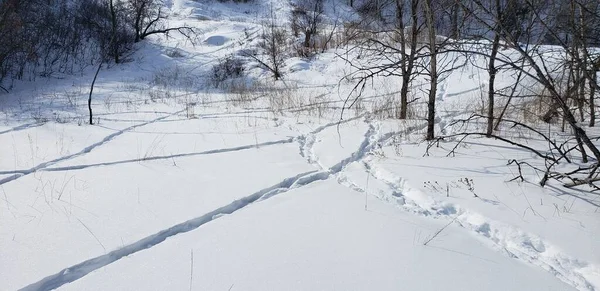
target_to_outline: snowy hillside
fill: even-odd
[[[167,3],[170,24],[194,27],[199,33],[190,39],[174,32],[167,37],[156,35],[135,45],[137,50],[122,64],[102,67],[93,92],[94,125],[87,125],[87,98],[96,67],[88,67],[82,74],[15,82],[13,90],[0,96],[0,290],[529,290],[600,290],[600,195],[588,189],[564,187],[555,180],[540,188],[538,172],[523,169],[524,180],[517,179],[520,170],[508,161],[513,159],[544,168],[545,161],[527,149],[482,136],[426,142],[425,101],[417,100],[408,119],[393,119],[399,78],[374,78],[351,107],[356,81],[349,59],[367,63],[358,53],[344,47],[327,49],[313,57],[287,56],[281,80],[276,81],[250,52],[258,49],[266,21],[276,19],[287,26],[292,8],[287,1],[240,3],[199,0],[174,0]],[[477,61],[444,75],[438,86],[435,132],[451,135],[459,130],[452,122],[481,112],[488,72]],[[214,67],[233,55],[243,62],[243,77],[216,81]],[[326,1],[325,10],[328,21],[338,18],[348,22],[357,17],[345,2]],[[547,140],[506,125],[504,133],[533,148],[547,148]],[[510,84],[516,76],[499,72],[497,85]],[[415,91],[422,92],[428,83],[419,79]],[[544,131],[551,126],[539,123]],[[597,135],[597,128],[587,129]]]

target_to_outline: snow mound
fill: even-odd
[[[226,37],[218,35],[214,35],[216,36],[211,36],[206,39],[205,42],[207,44],[213,46],[221,46],[225,44],[225,43],[230,40]]]
[[[294,72],[308,70],[310,69],[310,64],[307,62],[303,60],[298,58],[294,58],[294,59],[288,61],[288,65],[290,72]]]

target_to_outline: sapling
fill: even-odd
[[[466,178],[462,178],[458,181],[466,186],[467,186],[467,190],[471,192],[474,196],[474,197],[479,198],[479,197],[475,192],[473,179]]]

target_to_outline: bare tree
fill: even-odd
[[[125,0],[129,16],[129,21],[135,31],[135,37],[134,42],[138,42],[153,34],[167,34],[172,31],[176,31],[188,37],[193,32],[193,28],[187,26],[167,27],[165,23],[167,16],[163,10],[164,4],[162,0]]]
[[[463,65],[460,58],[446,54],[447,48],[458,42],[445,36],[438,35],[436,19],[457,3],[434,0],[428,2],[424,0],[394,0],[396,13],[392,27],[387,27],[385,23],[378,25],[365,25],[355,46],[351,47],[346,55],[339,55],[357,70],[353,74],[358,80],[347,100],[350,108],[359,99],[368,81],[376,76],[391,77],[399,77],[401,81],[399,109],[394,117],[402,119],[407,119],[409,104],[420,99],[419,92],[409,91],[415,78],[423,77],[430,84],[426,93],[428,132],[426,138],[431,140],[435,135],[435,104],[437,96],[437,87],[440,80],[444,78],[452,71]],[[352,59],[347,57],[353,50],[361,57]],[[351,94],[356,97],[349,103]],[[437,5],[442,2],[446,5]]]
[[[486,133],[487,137],[491,137],[493,132],[494,126],[494,122],[495,90],[495,83],[496,75],[498,70],[495,63],[500,45],[500,39],[501,33],[500,29],[501,23],[505,21],[502,10],[501,4],[501,0],[494,0],[495,18],[499,20],[493,27],[493,34],[494,34],[492,43],[490,56],[488,62],[488,72],[489,76],[488,85],[488,112],[487,129]]]
[[[405,0],[396,0],[396,23],[398,30],[401,57],[400,64],[401,75],[402,81],[400,95],[400,119],[407,119],[408,103],[408,97],[410,84],[413,78],[414,78],[413,73],[415,70],[415,64],[418,54],[417,44],[421,26],[418,15],[419,11],[419,0],[410,0],[408,6]],[[410,17],[408,23],[405,22],[405,15],[407,8]]]
[[[271,72],[275,80],[279,80],[283,75],[281,70],[282,70],[285,60],[286,52],[286,30],[277,25],[277,20],[271,6],[270,18],[263,23],[263,30],[261,35],[260,52],[251,52],[245,53],[245,56],[249,57],[259,63],[264,68]]]
[[[93,126],[93,117],[92,100],[93,92],[96,81],[103,64],[103,61],[100,61],[97,68],[93,79],[90,86],[90,90],[89,92],[87,106],[88,104],[89,120],[89,124]]]
[[[292,29],[296,34],[299,29],[304,35],[303,47],[307,49],[313,45],[312,38],[319,33],[323,20],[323,0],[301,0],[294,4],[291,17]]]
[[[347,101],[351,106],[359,99],[366,84],[376,76],[397,77],[401,78],[401,87],[399,93],[400,107],[394,117],[401,119],[407,119],[408,107],[409,103],[416,100],[416,97],[410,98],[410,88],[413,81],[422,71],[420,63],[426,56],[426,48],[421,41],[425,22],[421,18],[422,10],[421,0],[395,0],[395,8],[396,14],[391,27],[373,25],[367,17],[365,23],[361,23],[354,29],[358,32],[353,37],[354,43],[349,48],[347,53],[339,56],[350,64],[356,70],[352,74],[358,81],[351,92],[357,93],[352,102]],[[353,52],[357,53],[361,59],[351,59],[346,56]]]
[[[478,34],[479,37],[492,38],[492,46],[497,42],[496,37],[510,49],[510,54],[502,54],[497,50],[474,50],[459,46],[455,50],[488,59],[488,69],[494,72],[490,64],[494,59],[494,67],[503,66],[518,74],[517,81],[527,78],[527,82],[541,86],[546,94],[552,114],[558,115],[571,130],[571,136],[560,137],[563,141],[557,142],[551,132],[544,134],[533,125],[506,118],[504,109],[499,118],[494,117],[493,111],[488,111],[488,116],[474,115],[469,118],[456,121],[461,127],[473,120],[485,119],[489,122],[486,133],[475,131],[464,131],[448,136],[442,136],[434,139],[432,145],[446,138],[460,137],[457,146],[468,136],[487,136],[529,150],[545,161],[545,168],[535,166],[525,162],[513,160],[510,164],[517,165],[520,174],[517,178],[524,179],[521,173],[521,168],[526,166],[540,173],[542,177],[540,185],[544,186],[550,178],[560,181],[567,187],[589,186],[595,191],[600,189],[595,183],[600,181],[600,152],[596,145],[599,138],[590,136],[577,120],[576,111],[582,120],[586,113],[581,101],[592,103],[594,97],[585,94],[594,93],[590,86],[598,90],[594,70],[596,57],[590,56],[591,50],[586,49],[592,42],[586,27],[595,22],[589,17],[597,17],[598,13],[583,14],[582,11],[591,11],[585,0],[575,0],[560,3],[531,0],[513,0],[488,2],[473,0],[470,6],[462,4],[465,9],[469,9],[480,26],[478,31],[489,31],[489,34]],[[542,137],[548,144],[548,148],[537,149],[515,139],[501,136],[490,132],[490,119],[495,119],[508,125],[526,130]],[[562,162],[576,163],[576,169],[571,171],[558,170],[557,165]],[[496,93],[491,86],[488,90],[490,102]],[[581,160],[573,160],[572,153],[580,153]],[[550,47],[546,45],[550,40],[555,46]],[[497,8],[503,4],[505,8],[499,11]],[[594,110],[590,109],[586,114],[593,114]],[[589,85],[581,85],[585,81]]]
[[[118,26],[119,18],[117,15],[117,10],[115,6],[114,0],[109,0],[109,5],[111,21],[111,39],[110,44],[115,63],[120,63],[120,53],[119,46],[120,42],[114,41],[117,39],[118,31]],[[93,85],[96,79],[95,77],[92,83],[92,90],[90,90],[90,101],[91,99],[91,92],[93,89]],[[90,108],[90,124],[92,124],[91,117],[92,116],[91,111],[91,105]],[[99,72],[101,64],[98,69]],[[98,71],[96,74],[97,75]]]
[[[426,140],[433,140],[435,135],[436,100],[438,92],[437,88],[441,77],[465,65],[466,61],[463,62],[457,55],[449,55],[454,50],[449,48],[459,46],[459,42],[443,35],[438,35],[438,32],[435,19],[446,12],[458,8],[453,8],[457,3],[452,2],[433,0],[422,0],[423,12],[424,13],[427,38],[426,46],[428,51],[428,60],[423,74],[428,78],[429,88],[427,91],[427,125]]]
[[[21,50],[23,44],[19,42],[19,36],[23,28],[20,24],[20,18],[17,12],[19,1],[12,0],[0,2],[0,39],[2,39],[2,44],[0,47],[0,82],[9,75],[13,68],[12,58],[16,52]],[[7,91],[3,86],[3,90]]]
[[[193,30],[187,27],[168,27],[166,22],[167,14],[163,11],[164,3],[160,0],[81,0],[77,1],[67,0],[0,0],[0,37],[2,44],[0,48],[0,81],[28,78],[33,79],[37,76],[50,76],[55,73],[69,74],[93,64],[101,56],[109,55],[116,64],[122,62],[122,56],[133,48],[133,41],[139,41],[152,34],[167,34],[172,31],[178,31],[189,37]],[[2,90],[7,91],[4,86]]]
[[[433,140],[435,136],[435,105],[437,94],[437,90],[439,74],[438,69],[438,46],[436,36],[436,30],[434,20],[434,11],[433,0],[424,0],[422,3],[426,21],[428,39],[429,59],[429,64],[427,70],[427,74],[429,78],[429,86],[427,102],[427,125],[426,140]]]

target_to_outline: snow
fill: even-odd
[[[420,241],[442,226],[441,222],[411,215],[371,198],[368,211],[364,211],[364,199],[362,195],[329,180],[308,185],[254,205],[239,213],[221,218],[205,227],[202,232],[190,233],[177,240],[169,240],[153,249],[129,260],[120,260],[112,266],[66,286],[61,290],[127,290],[139,288],[137,281],[119,274],[132,270],[145,281],[151,290],[189,289],[191,272],[193,290],[207,289],[257,290],[274,289],[297,290],[434,290],[570,290],[569,286],[556,280],[549,274],[541,270],[533,271],[523,264],[491,250],[457,227],[430,246],[422,246]],[[193,254],[193,273],[191,269],[191,254]]]
[[[218,35],[214,35],[207,38],[205,41],[206,44],[214,46],[221,46],[225,44],[225,42],[229,41],[226,37]]]
[[[87,87],[94,72],[86,71],[83,75],[18,84],[0,106],[0,290],[356,290],[600,290],[600,196],[555,185],[542,188],[531,182],[511,181],[517,170],[506,163],[512,158],[540,164],[534,154],[488,138],[468,139],[450,156],[446,156],[456,143],[444,142],[428,150],[422,139],[425,122],[418,118],[402,121],[379,117],[359,108],[340,111],[353,86],[350,67],[333,50],[309,59],[292,58],[286,61],[284,82],[272,83],[263,68],[250,68],[249,79],[274,86],[250,102],[241,93],[226,93],[211,87],[204,81],[217,60],[255,46],[261,21],[269,12],[268,0],[245,5],[228,2],[174,0],[169,3],[174,22],[197,26],[202,32],[195,45],[177,35],[167,39],[152,36],[126,64],[101,70],[94,96],[95,125],[87,125]],[[481,71],[471,67],[448,75],[440,85],[438,131],[452,132],[448,122],[476,110],[484,83]],[[377,79],[364,90],[363,107],[379,108],[399,89],[395,80]],[[286,1],[274,1],[274,12],[283,23],[290,8]],[[349,7],[329,3],[326,10],[352,18]],[[530,144],[544,145],[544,141],[534,136],[521,136]],[[524,173],[532,181],[536,181],[534,174]],[[501,81],[512,77],[500,74]]]

